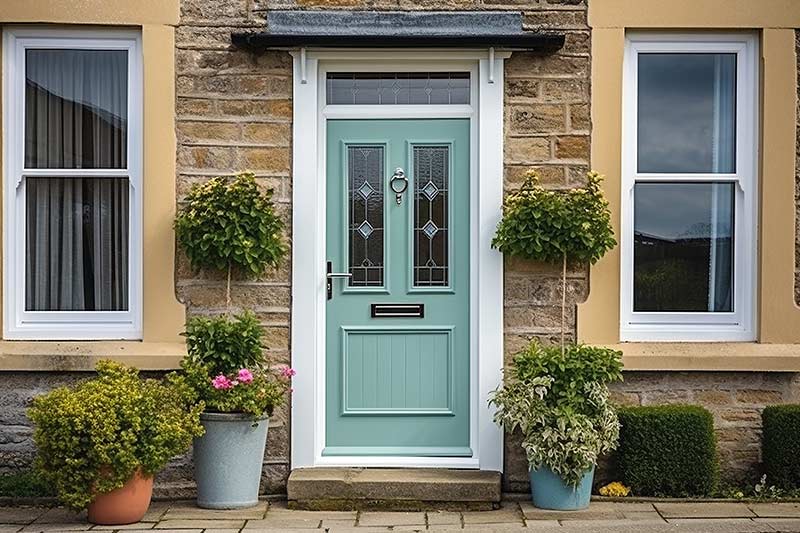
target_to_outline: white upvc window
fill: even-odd
[[[630,33],[627,38],[624,69],[621,254],[621,341],[755,341],[755,289],[757,246],[757,109],[758,71],[757,36],[743,33],[676,34]]]
[[[3,52],[4,269],[4,339],[76,340],[141,338],[142,206],[142,85],[140,32],[116,30],[76,30],[17,27],[4,29]]]

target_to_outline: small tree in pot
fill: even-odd
[[[234,316],[231,311],[231,280],[233,275],[257,276],[278,265],[288,250],[281,235],[284,226],[271,201],[272,191],[260,191],[253,174],[243,173],[233,177],[217,177],[192,188],[175,221],[177,239],[193,266],[226,272],[226,315],[215,317],[193,317],[186,326],[188,353],[182,364],[188,381],[207,406],[200,419],[207,433],[195,441],[193,458],[198,491],[198,506],[212,508],[241,508],[257,504],[259,484],[266,442],[268,419],[274,408],[283,401],[293,371],[285,367],[282,371],[273,370],[264,355],[263,331],[254,313],[246,312]]]
[[[534,171],[529,171],[521,188],[508,196],[504,202],[503,215],[492,244],[506,255],[537,261],[561,263],[561,341],[559,347],[544,347],[535,342],[515,357],[504,387],[494,392],[491,402],[497,406],[496,422],[504,425],[508,431],[520,430],[530,469],[532,494],[535,506],[556,509],[578,509],[588,506],[594,469],[598,455],[615,448],[618,437],[619,424],[615,413],[608,403],[607,383],[621,379],[621,353],[607,349],[566,343],[566,276],[568,262],[594,263],[616,244],[610,222],[610,213],[600,187],[602,178],[595,172],[588,173],[585,186],[562,191],[543,189]]]

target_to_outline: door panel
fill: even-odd
[[[331,280],[331,298],[327,301],[326,348],[326,426],[324,455],[449,456],[471,456],[470,441],[469,250],[469,119],[330,120],[327,125],[327,256],[332,272],[351,275]],[[372,312],[372,304],[405,304],[419,310],[419,316],[400,316],[392,311],[383,316]],[[397,168],[403,169],[407,188],[399,196],[392,189],[404,189]]]

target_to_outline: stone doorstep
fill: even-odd
[[[315,468],[311,469],[296,469],[291,472],[287,485],[288,507],[292,509],[331,510],[342,510],[346,509],[369,510],[419,511],[430,509],[455,510],[489,510],[498,506],[501,498],[501,481],[499,472],[446,469],[331,468]]]

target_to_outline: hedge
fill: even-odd
[[[719,470],[712,414],[703,407],[691,405],[670,405],[664,406],[628,407],[618,409],[621,424],[620,441],[616,459],[622,482],[631,487],[633,495],[672,497],[707,496],[716,492],[719,476]]]
[[[762,458],[768,485],[774,485],[782,489],[791,490],[800,488],[800,404],[767,406],[763,411],[762,416],[763,432],[762,437]]]

